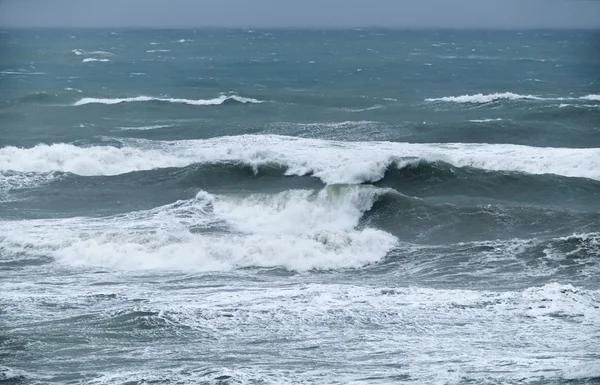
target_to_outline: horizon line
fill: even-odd
[[[442,31],[534,31],[559,31],[563,30],[600,31],[600,26],[588,26],[570,27],[548,26],[542,27],[538,26],[524,27],[484,27],[480,26],[466,27],[453,27],[445,26],[441,27],[431,26],[416,27],[390,26],[218,26],[214,25],[192,26],[86,26],[57,26],[53,25],[39,26],[32,26],[0,25],[0,30],[52,29],[55,30],[104,30],[108,29],[125,30],[206,30],[300,30],[338,31],[346,30],[354,30],[358,31],[362,30],[419,31],[433,30]]]

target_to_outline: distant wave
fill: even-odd
[[[21,103],[47,102],[53,100],[57,96],[56,94],[52,94],[45,92],[34,92],[29,94],[18,99]]]
[[[110,56],[114,55],[113,53],[105,51],[92,51],[90,52],[79,49],[73,49],[71,52],[78,56],[87,55],[106,56]]]
[[[7,70],[3,70],[5,71],[0,71],[0,74],[9,75],[44,75],[47,73],[43,72],[29,72],[22,70],[13,70],[15,71]]]
[[[429,98],[424,100],[427,102],[440,102],[463,103],[483,104],[503,100],[526,100],[549,101],[573,101],[577,100],[584,101],[600,101],[600,95],[593,95],[595,94],[579,97],[543,97],[532,95],[522,95],[509,92],[502,93],[482,94],[482,93],[470,95],[453,96],[437,98]]]
[[[600,104],[567,104],[563,103],[558,106],[560,108],[569,108],[567,107],[578,108],[590,109],[593,108],[600,108]]]
[[[170,52],[170,50],[166,49],[158,49],[154,50],[148,50],[145,52],[150,53],[155,53],[162,52],[160,53]]]
[[[350,112],[354,113],[363,112],[380,109],[385,108],[385,106],[383,105],[376,105],[372,106],[364,108],[342,108],[343,111]]]
[[[439,101],[443,102],[464,103],[488,103],[500,100],[545,100],[545,99],[532,95],[522,95],[509,92],[504,93],[482,94],[482,93],[471,95],[453,96],[437,98],[433,98],[425,99],[425,101],[430,102],[434,102]]]
[[[206,140],[154,141],[115,139],[124,145],[120,148],[109,146],[97,146],[84,148],[69,144],[40,145],[30,148],[5,147],[0,149],[0,170],[44,172],[57,171],[69,172],[81,175],[113,175],[142,170],[171,167],[183,167],[195,163],[228,163],[235,162],[254,167],[271,164],[285,166],[287,175],[312,175],[329,184],[374,182],[383,178],[388,168],[394,165],[400,167],[420,161],[442,161],[457,167],[472,167],[486,170],[519,172],[533,174],[551,174],[600,180],[600,148],[546,148],[504,144],[468,144],[462,143],[430,144],[384,142],[344,142],[265,135],[244,135],[231,137],[220,137]]]
[[[600,101],[600,95],[591,94],[580,98],[581,100],[596,101]]]
[[[88,62],[110,62],[110,60],[108,59],[103,59],[105,58],[100,59],[94,58],[86,58],[81,61],[85,63]]]
[[[469,122],[480,123],[494,122],[498,121],[502,121],[504,119],[500,118],[489,118],[487,119],[482,119],[478,120],[478,119],[473,120],[469,120]]]
[[[151,126],[147,126],[127,127],[118,127],[118,129],[126,131],[127,130],[138,130],[142,131],[158,129],[163,128],[171,127],[171,125],[152,125]]]
[[[78,106],[90,104],[103,104],[108,105],[124,103],[139,102],[148,102],[152,101],[183,104],[194,105],[219,105],[231,102],[236,102],[244,104],[249,103],[256,104],[264,102],[262,101],[251,98],[247,98],[235,95],[228,96],[226,95],[222,95],[213,99],[200,99],[196,100],[179,98],[162,98],[146,96],[142,96],[127,98],[83,98],[73,104],[74,106]]]

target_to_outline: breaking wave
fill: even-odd
[[[0,170],[9,170],[23,172],[41,172],[60,171],[83,175],[114,175],[136,171],[170,167],[183,167],[195,163],[241,163],[255,168],[264,165],[276,165],[286,168],[286,175],[313,175],[328,184],[374,182],[382,179],[390,167],[403,167],[423,161],[433,162],[441,161],[456,167],[469,167],[494,171],[506,171],[533,174],[551,174],[600,180],[600,149],[548,148],[502,144],[468,144],[464,143],[430,144],[383,142],[344,142],[265,135],[243,135],[231,137],[221,137],[204,140],[154,141],[138,139],[113,139],[120,143],[120,147],[106,146],[81,147],[71,144],[62,143],[49,145],[43,144],[29,148],[5,147],[0,149]]]
[[[452,96],[436,98],[429,98],[424,100],[427,102],[439,102],[462,103],[482,104],[505,100],[525,100],[548,101],[566,101],[570,100],[574,101],[578,100],[583,101],[600,101],[600,95],[590,95],[579,97],[543,97],[532,95],[523,95],[510,92],[505,92],[503,93],[495,93],[485,94],[479,93],[470,95],[470,94],[458,96]]]
[[[75,106],[80,106],[90,104],[103,104],[108,105],[124,103],[141,102],[160,102],[207,106],[214,105],[220,105],[233,102],[241,103],[244,104],[249,103],[256,104],[264,102],[256,99],[243,97],[235,95],[228,96],[224,95],[219,96],[219,97],[211,99],[199,99],[195,100],[191,99],[175,98],[163,98],[146,96],[142,96],[126,98],[83,98],[73,104]]]
[[[357,228],[360,219],[380,195],[392,191],[368,186],[331,186],[319,191],[309,190],[291,190],[273,195],[257,194],[243,198],[213,195],[201,191],[196,198],[141,212],[135,212],[108,218],[72,218],[68,219],[8,222],[1,222],[0,249],[12,253],[26,253],[52,256],[62,263],[74,266],[98,266],[125,270],[154,269],[210,271],[252,267],[283,267],[292,270],[355,268],[380,261],[396,243],[395,237],[381,230]]]

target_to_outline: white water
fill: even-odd
[[[174,103],[193,105],[200,105],[204,106],[211,105],[220,105],[229,100],[233,100],[242,103],[252,103],[257,104],[263,102],[256,99],[242,97],[235,95],[230,96],[222,95],[212,99],[198,99],[198,100],[178,98],[164,98],[145,96],[141,96],[126,98],[83,98],[73,104],[75,106],[80,106],[90,104],[104,104],[108,105],[124,103],[156,101]]]
[[[600,101],[600,95],[590,95],[578,97],[542,97],[534,95],[523,95],[510,92],[505,92],[499,93],[482,94],[482,93],[467,95],[442,97],[438,98],[429,98],[424,100],[428,102],[440,102],[463,103],[483,104],[501,100],[526,100],[549,101],[583,100],[592,101]]]
[[[264,135],[245,135],[202,140],[164,141],[134,140],[121,139],[125,147],[96,146],[84,148],[68,144],[40,145],[30,148],[3,147],[0,151],[0,170],[10,170],[24,172],[38,172],[61,171],[84,175],[113,175],[142,170],[169,167],[181,167],[194,163],[236,162],[256,167],[267,164],[276,164],[287,168],[287,175],[304,175],[311,174],[328,184],[343,183],[358,183],[380,180],[389,166],[394,165],[401,167],[419,160],[443,161],[458,167],[468,166],[488,170],[521,172],[533,174],[554,174],[569,177],[580,177],[600,180],[600,149],[556,148],[501,144],[419,144],[384,142],[343,142]]]
[[[293,190],[274,195],[254,195],[244,198],[215,196],[201,191],[195,199],[179,202],[154,209],[106,218],[78,218],[47,220],[0,222],[0,248],[14,255],[28,254],[53,256],[58,262],[71,266],[94,266],[122,270],[148,270],[219,271],[247,267],[283,267],[292,270],[355,268],[380,261],[396,243],[395,237],[383,231],[372,229],[357,230],[358,221],[365,211],[369,210],[379,195],[388,191],[366,186],[331,187],[318,192],[307,190]],[[193,232],[189,229],[206,229],[222,228],[227,232]]]

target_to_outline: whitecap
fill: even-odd
[[[243,97],[235,95],[223,95],[212,99],[199,99],[195,100],[191,99],[175,98],[164,98],[144,96],[125,98],[83,98],[73,104],[74,106],[78,106],[90,104],[103,104],[108,105],[124,103],[156,101],[172,103],[186,104],[191,105],[201,105],[205,106],[210,105],[220,105],[231,100],[245,104],[247,103],[256,104],[264,102],[256,99]]]
[[[490,122],[501,121],[504,119],[500,118],[489,118],[485,119],[479,119],[469,120],[469,122],[480,123],[485,123]]]
[[[172,127],[171,125],[152,125],[148,126],[144,126],[124,127],[116,127],[120,130],[125,130],[123,131],[132,130],[138,130],[142,131],[159,129],[163,128]]]
[[[82,60],[83,63],[92,62],[110,62],[110,60],[108,59],[100,58],[102,59],[92,58],[86,58]]]
[[[470,95],[454,96],[445,97],[437,98],[429,98],[424,101],[431,102],[435,102],[439,101],[442,102],[465,103],[488,103],[500,100],[547,100],[538,96],[530,95],[522,95],[509,92],[504,93],[482,94],[482,93]]]

